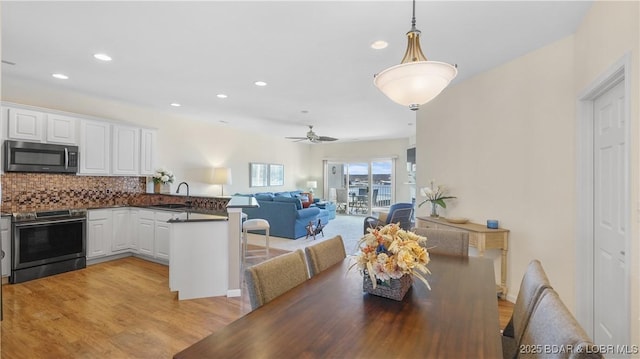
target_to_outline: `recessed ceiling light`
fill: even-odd
[[[310,112],[307,110],[301,110],[301,113],[306,114]]]
[[[376,41],[375,41],[369,46],[373,49],[379,50],[382,49],[386,48],[388,45],[388,44],[386,41],[382,40],[378,40]]]
[[[55,73],[51,75],[54,76],[52,77],[59,79],[63,79],[65,80],[69,78],[67,75],[60,73]]]
[[[182,105],[178,103],[171,103],[170,105],[174,107],[179,107]]]
[[[257,81],[253,83],[257,86],[259,86],[263,87],[267,85],[267,83],[263,81]]]
[[[215,96],[221,99],[224,99],[228,97],[228,95],[221,93],[219,94],[218,94]]]
[[[220,120],[219,122],[224,124],[228,124],[229,122],[225,120]]]
[[[95,58],[102,61],[107,61],[107,62],[112,60],[112,59],[109,55],[101,53],[97,53],[93,55],[94,57]]]

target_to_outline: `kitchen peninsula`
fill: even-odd
[[[228,290],[229,250],[229,231],[227,217],[187,212],[174,219],[169,220],[170,230],[169,286],[171,291],[177,291],[179,300],[226,295]]]
[[[177,217],[168,221],[170,225],[170,242],[169,285],[171,291],[177,291],[179,300],[225,295],[231,297],[240,295],[240,256],[242,209],[259,206],[253,197],[233,197],[227,205],[228,217],[194,213],[183,213]]]

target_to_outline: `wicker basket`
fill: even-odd
[[[383,282],[378,280],[375,290],[370,277],[365,270],[363,277],[363,290],[368,293],[374,295],[391,299],[398,301],[402,300],[412,284],[412,276],[408,274],[403,275],[400,279],[391,279],[388,281]]]

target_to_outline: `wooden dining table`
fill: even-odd
[[[493,263],[489,259],[474,257],[432,256],[428,267],[432,273],[428,277],[431,291],[417,278],[401,302],[364,293],[362,287],[363,278],[356,267],[348,270],[353,260],[348,258],[313,277],[309,280],[180,352],[175,355],[175,359],[198,358],[492,358],[502,358],[498,310]]]

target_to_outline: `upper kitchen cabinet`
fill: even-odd
[[[71,117],[50,113],[14,107],[8,107],[2,111],[6,111],[7,121],[7,138],[14,140],[76,145],[78,143],[76,131],[78,119]]]
[[[118,125],[113,125],[112,138],[113,149],[112,156],[112,174],[117,175],[129,175],[134,176],[140,174],[140,129],[134,127]]]
[[[50,143],[54,143],[76,145],[78,144],[77,131],[76,132],[78,119],[71,117],[52,114],[47,114],[46,119],[46,142]]]
[[[43,138],[43,126],[45,117],[45,113],[41,112],[17,108],[7,108],[8,128],[7,137],[11,139],[37,142],[41,142]]]
[[[140,154],[140,175],[152,176],[155,172],[156,165],[155,164],[156,133],[156,130],[148,129],[141,129]]]
[[[117,176],[150,176],[154,175],[157,160],[155,154],[157,129],[144,128],[128,122],[118,122],[111,120],[9,102],[2,102],[0,134],[1,139],[69,145],[77,145],[79,149],[79,167],[78,174],[104,176],[112,175]]]
[[[110,167],[109,163],[110,157],[110,152],[111,124],[107,122],[86,120],[80,122],[80,167],[79,174],[104,175],[110,175]]]

